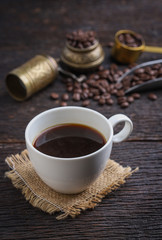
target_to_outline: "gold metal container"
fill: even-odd
[[[11,71],[6,77],[6,84],[9,94],[15,99],[19,101],[23,101],[31,96],[35,93],[42,89],[50,83],[55,79],[58,73],[58,66],[54,58],[53,58],[49,56],[41,55],[37,55],[19,67]]]
[[[98,41],[96,40],[95,44],[87,48],[82,49],[71,47],[67,42],[63,51],[61,57],[62,62],[68,66],[76,70],[82,70],[82,71],[97,67],[98,66],[103,62],[104,58],[104,52],[102,47]]]
[[[145,43],[144,39],[141,36],[141,45],[137,47],[130,47],[126,45],[121,43],[119,40],[119,35],[128,33],[135,36],[138,34],[130,30],[119,30],[115,35],[115,43],[112,49],[112,55],[114,59],[121,63],[125,64],[134,63],[138,59],[142,52],[147,52],[162,53],[162,47],[146,46]]]

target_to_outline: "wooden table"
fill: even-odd
[[[135,102],[128,109],[121,109],[116,103],[112,106],[98,106],[96,102],[92,102],[89,107],[98,111],[108,117],[119,112],[125,114],[131,118],[134,124],[134,130],[128,140],[120,144],[114,144],[111,158],[115,160],[124,166],[139,167],[139,171],[129,178],[126,183],[116,191],[106,196],[100,204],[93,210],[85,211],[75,219],[69,218],[58,222],[53,215],[49,215],[33,207],[25,200],[20,191],[15,189],[9,180],[3,176],[8,167],[4,160],[10,154],[20,153],[25,147],[24,133],[26,125],[36,114],[59,105],[48,97],[52,91],[60,93],[65,92],[65,87],[61,82],[61,76],[54,83],[25,102],[16,102],[7,93],[4,80],[7,73],[35,55],[41,53],[46,53],[55,57],[59,57],[64,43],[66,33],[79,28],[87,29],[91,28],[96,31],[101,42],[104,45],[113,40],[115,32],[121,29],[130,29],[142,33],[148,45],[162,46],[162,1],[158,0],[154,1],[150,0],[132,1],[127,0],[119,1],[77,1],[73,0],[65,1],[34,1],[6,0],[1,2],[0,11],[0,57],[1,61],[0,70],[0,169],[0,239],[71,239],[162,239],[162,113],[162,90],[157,91],[158,100],[153,102],[147,99],[147,93],[142,93],[141,99]],[[160,54],[143,53],[138,63],[161,58]],[[105,47],[106,57],[104,65],[108,67],[110,62],[110,50]],[[68,105],[81,105],[70,100]]]

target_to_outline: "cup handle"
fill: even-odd
[[[118,143],[126,139],[131,133],[133,129],[133,124],[131,120],[126,116],[122,114],[117,114],[109,118],[109,120],[113,128],[118,124],[122,122],[125,122],[125,124],[122,130],[118,133],[113,136],[113,142]]]

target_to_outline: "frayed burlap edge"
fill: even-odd
[[[121,177],[114,183],[110,185],[98,192],[94,195],[92,195],[88,198],[82,204],[80,201],[71,207],[67,210],[65,210],[61,208],[57,205],[40,196],[35,193],[32,189],[25,181],[21,175],[17,172],[11,159],[21,155],[17,154],[7,158],[6,159],[5,161],[12,170],[5,173],[5,176],[9,178],[15,188],[20,189],[26,200],[34,207],[36,207],[47,213],[52,214],[56,212],[63,212],[55,218],[58,220],[64,219],[68,216],[72,216],[70,217],[74,218],[81,213],[81,211],[88,209],[92,209],[99,203],[100,203],[105,196],[118,188],[123,184],[127,181],[124,181],[129,177],[135,172],[139,170],[138,166],[137,168],[133,170],[129,167],[124,168],[125,172],[125,174]],[[25,157],[28,156],[27,151],[28,150],[25,150],[20,154]]]

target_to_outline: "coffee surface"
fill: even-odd
[[[96,130],[87,126],[78,124],[62,124],[64,125],[59,125],[49,128],[40,134],[36,139],[33,145],[36,149],[45,154],[56,157],[65,158],[70,158],[83,156],[94,152],[101,148],[101,147],[105,145],[106,141],[102,134],[100,133]]]

